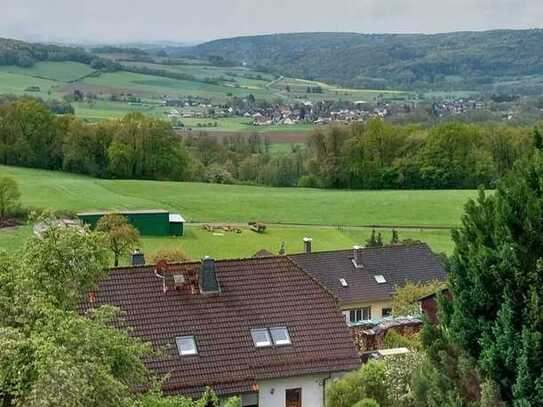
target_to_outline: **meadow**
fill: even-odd
[[[178,238],[143,238],[143,247],[149,254],[161,247],[180,246],[190,257],[197,258],[207,253],[217,257],[246,257],[263,248],[277,253],[281,241],[285,241],[289,251],[301,251],[303,236],[314,237],[316,250],[339,249],[362,243],[369,237],[372,225],[381,225],[385,241],[390,239],[390,228],[399,227],[401,237],[427,241],[435,251],[450,252],[452,247],[448,227],[458,226],[465,202],[476,195],[476,191],[343,191],[289,188],[276,188],[230,185],[129,180],[106,180],[59,172],[0,166],[0,174],[13,176],[19,183],[23,206],[72,211],[164,208],[181,213],[188,222],[231,223],[245,224],[253,219],[269,224],[268,230],[262,236],[246,230],[240,234],[226,233],[221,237],[202,230],[198,224],[188,225],[186,237]],[[16,228],[0,231],[0,246],[9,249],[20,247],[25,237],[30,235],[31,227]],[[425,229],[429,227],[444,227],[444,229]]]

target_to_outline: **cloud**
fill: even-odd
[[[324,31],[375,32],[438,32],[503,28],[536,28],[543,19],[543,2],[539,0],[302,0],[277,0],[273,1],[253,0],[158,0],[148,1],[126,0],[95,0],[91,1],[73,0],[2,0],[2,11],[0,15],[0,36],[39,40],[58,41],[116,42],[168,40],[183,42],[190,42],[241,35],[282,32]]]

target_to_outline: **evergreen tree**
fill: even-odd
[[[539,150],[543,150],[543,137],[540,131],[536,126],[533,131],[533,139],[534,147]]]
[[[366,247],[372,248],[373,247],[377,247],[378,245],[375,228],[374,230],[373,228],[370,238],[366,241]]]
[[[524,406],[537,406],[543,398],[543,274],[541,265],[543,256],[543,159],[538,153],[531,162],[515,166],[514,172],[502,181],[493,196],[481,192],[477,202],[472,201],[467,205],[462,229],[452,232],[456,247],[449,266],[449,285],[454,298],[448,307],[442,307],[444,331],[449,333],[449,340],[464,353],[477,361],[482,373],[494,382],[505,401]]]
[[[397,230],[395,229],[393,229],[392,232],[392,237],[390,243],[390,245],[398,245],[400,242],[399,234]]]
[[[382,247],[384,246],[382,236],[383,235],[379,232],[377,235],[376,243],[376,247]]]

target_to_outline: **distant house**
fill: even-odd
[[[222,397],[240,394],[243,406],[278,407],[319,407],[324,406],[327,384],[332,379],[359,367],[361,363],[350,333],[332,295],[286,256],[217,261],[207,257],[201,262],[178,264],[158,269],[154,265],[114,269],[83,306],[83,310],[109,303],[123,310],[123,320],[132,330],[132,334],[150,343],[154,349],[164,351],[145,362],[154,374],[167,378],[163,385],[165,394],[200,395],[209,385]]]
[[[391,316],[392,308],[392,299],[397,287],[409,282],[420,283],[434,280],[443,281],[447,280],[447,275],[441,263],[426,244],[405,245],[391,246],[380,248],[364,248],[356,246],[351,250],[346,250],[322,252],[311,252],[289,256],[296,264],[322,284],[337,298],[339,306],[348,324],[353,325],[371,321],[376,322]]]
[[[108,212],[91,212],[79,213],[77,216],[83,223],[88,225],[92,228],[95,228],[100,218],[107,214],[113,213],[117,213],[126,217],[129,223],[137,229],[142,235],[157,236],[182,236],[184,232],[184,225],[185,221],[180,214],[175,214],[165,210],[159,209],[143,210]]]

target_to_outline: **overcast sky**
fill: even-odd
[[[370,33],[385,32],[422,32],[426,33],[503,28],[533,28],[543,26],[543,0],[189,0],[0,0],[0,36],[40,41],[103,42],[153,41],[162,40],[181,42],[194,42],[234,36],[284,32],[323,31],[336,31]]]

